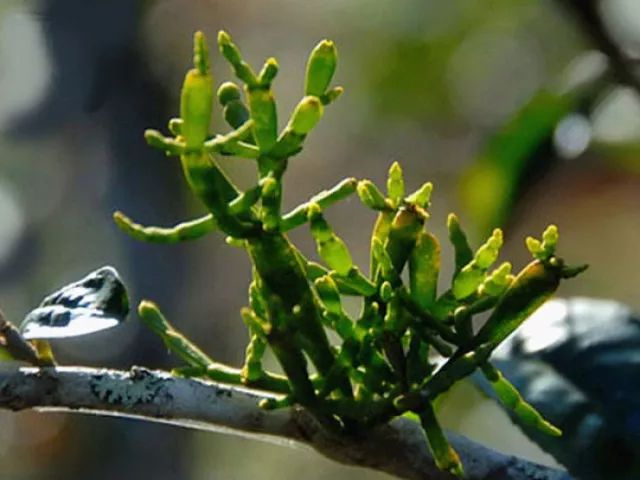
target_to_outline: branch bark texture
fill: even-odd
[[[266,411],[256,405],[268,395],[261,392],[194,379],[172,377],[167,373],[135,367],[128,371],[72,367],[23,368],[0,369],[0,408],[17,411],[27,409],[74,412],[142,419],[198,429],[233,433],[278,443],[301,443],[340,463],[376,469],[406,479],[449,480],[455,478],[436,468],[419,425],[407,419],[397,419],[389,424],[349,437],[329,433],[303,409],[295,408]],[[460,455],[469,480],[573,480],[569,474],[496,452],[455,434],[448,434],[451,442]]]

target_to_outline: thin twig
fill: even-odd
[[[205,430],[231,432],[253,438],[288,444],[292,442],[306,445],[340,463],[376,469],[406,479],[452,480],[452,476],[436,468],[419,424],[403,418],[353,436],[337,436],[327,431],[305,410],[295,407],[266,411],[257,406],[260,400],[271,397],[266,393],[199,380],[174,377],[166,373],[134,367],[129,371],[120,371],[77,367],[17,368],[0,369],[0,408],[15,410],[34,409],[49,411],[76,412],[134,418]],[[496,452],[458,435],[449,434],[449,439],[461,456],[468,480],[573,480],[567,473]]]
[[[42,360],[40,359],[36,350],[28,341],[24,339],[16,327],[6,319],[4,313],[0,309],[0,346],[4,347],[14,359],[27,362],[36,366],[46,366]]]

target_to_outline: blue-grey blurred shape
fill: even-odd
[[[92,272],[80,280],[65,286],[48,296],[43,301],[38,307],[27,314],[20,328],[23,337],[27,339],[48,339],[74,337],[94,333],[117,326],[124,321],[129,312],[129,302],[126,289],[117,272],[113,267],[106,266]]]
[[[627,307],[614,301],[586,298],[572,298],[564,300],[551,300],[539,310],[496,351],[493,362],[521,392],[526,400],[563,431],[563,437],[551,437],[524,425],[519,425],[527,435],[553,456],[578,478],[589,480],[601,479],[636,480],[640,477],[640,318]],[[483,390],[491,395],[487,381],[477,376],[477,382]]]

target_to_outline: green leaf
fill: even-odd
[[[387,193],[389,198],[395,207],[399,206],[405,194],[405,188],[402,168],[398,162],[394,162],[391,166],[388,173],[387,188]]]
[[[424,309],[429,309],[436,299],[439,272],[440,270],[440,245],[436,237],[430,233],[421,231],[418,236],[409,259],[409,270],[410,290],[411,296],[420,307]]]
[[[201,32],[196,32],[194,39],[194,69],[190,70],[185,77],[181,93],[180,116],[183,122],[181,128],[181,134],[185,141],[187,150],[200,149],[209,135],[209,127],[211,122],[213,95],[213,80],[209,71],[208,50],[204,36]]]
[[[318,97],[324,95],[331,82],[336,69],[337,61],[337,51],[334,43],[329,40],[323,40],[314,48],[309,57],[306,70],[305,85],[305,95],[312,95]]]
[[[447,224],[449,239],[454,248],[455,254],[455,267],[454,276],[466,265],[473,260],[473,252],[468,242],[467,237],[460,224],[458,217],[453,213],[448,215]]]
[[[263,153],[267,153],[275,146],[277,139],[277,116],[275,100],[271,90],[262,88],[253,88],[248,91],[249,107],[253,123],[253,135],[258,146]]]
[[[462,196],[465,206],[471,213],[471,217],[482,233],[493,226],[503,224],[515,201],[518,194],[518,187],[522,181],[530,163],[536,159],[536,152],[542,144],[551,138],[558,122],[570,112],[576,100],[575,95],[559,95],[542,89],[534,95],[489,140],[478,156],[475,162],[463,178],[462,187]]]
[[[248,86],[251,87],[257,86],[259,82],[251,67],[244,61],[240,52],[236,45],[232,41],[228,33],[224,31],[220,31],[218,35],[218,41],[219,49],[223,56],[231,65],[236,76]]]
[[[561,436],[563,432],[548,421],[532,406],[524,400],[516,388],[504,377],[500,371],[488,363],[485,363],[481,369],[502,404],[507,408],[512,411],[519,421],[525,425],[533,427],[546,434],[553,436]]]
[[[121,212],[117,211],[113,215],[113,219],[119,228],[133,238],[142,241],[153,243],[172,244],[200,238],[210,232],[217,230],[217,224],[212,214],[193,220],[180,223],[172,227],[167,228],[151,226],[144,226],[134,222]]]
[[[341,275],[347,275],[353,264],[351,255],[346,245],[333,231],[324,218],[318,205],[312,205],[309,209],[309,216],[311,232],[316,242],[318,253],[322,259],[326,262],[329,267]]]
[[[432,405],[427,405],[422,411],[418,412],[422,426],[425,432],[428,441],[429,447],[433,455],[435,462],[439,469],[446,471],[458,477],[463,478],[464,474],[462,464],[458,455],[450,444],[437,420]]]
[[[376,186],[374,183],[368,180],[363,180],[358,182],[357,189],[358,196],[364,205],[374,210],[380,211],[389,209],[389,207],[384,196]]]
[[[315,127],[322,117],[323,113],[323,106],[318,97],[312,96],[306,96],[297,105],[291,117],[288,128],[298,135],[306,135]]]

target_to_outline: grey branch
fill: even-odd
[[[376,469],[406,479],[450,480],[454,478],[436,468],[419,425],[407,419],[400,419],[352,437],[338,436],[325,430],[302,408],[290,408],[271,411],[260,409],[256,404],[268,394],[252,390],[193,379],[174,377],[167,373],[135,367],[128,371],[120,371],[79,367],[18,368],[0,369],[0,408],[13,410],[34,409],[45,411],[76,412],[134,418],[192,428],[238,434],[247,437],[287,444],[294,443],[303,444],[340,463]],[[566,473],[493,451],[458,435],[450,434],[449,438],[463,460],[468,479],[553,480],[572,480]]]

